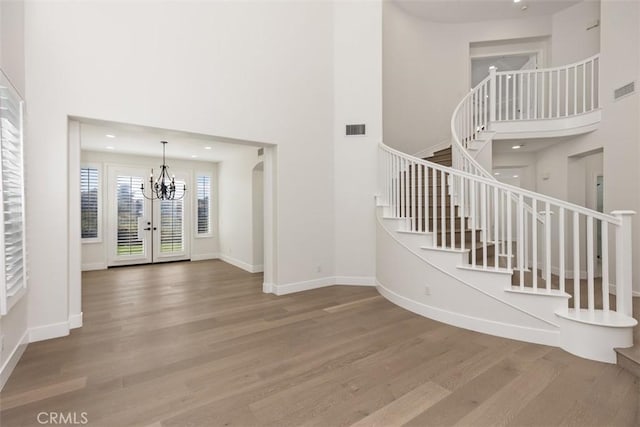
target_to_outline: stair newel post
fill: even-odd
[[[490,123],[495,122],[496,118],[497,105],[496,92],[496,67],[492,65],[489,69],[490,77],[490,83],[489,106],[489,119]]]
[[[623,210],[610,212],[611,214],[619,219],[620,223],[616,230],[616,311],[627,316],[632,316],[632,233],[632,216],[636,214],[634,211]]]

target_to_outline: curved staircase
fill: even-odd
[[[452,145],[422,160],[381,144],[379,160],[379,193],[377,197],[377,283],[379,291],[391,301],[419,314],[457,326],[505,337],[561,347],[578,356],[611,363],[616,361],[616,348],[630,348],[633,344],[633,329],[637,322],[632,316],[631,277],[631,211],[617,211],[607,215],[557,199],[498,182],[487,170],[490,166],[481,154],[486,145],[506,134],[512,137],[522,128],[527,138],[574,134],[592,131],[599,120],[597,73],[599,56],[564,67],[527,71],[498,73],[495,69],[459,103],[451,119]],[[596,244],[600,244],[601,259],[596,256]]]

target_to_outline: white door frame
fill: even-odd
[[[68,133],[68,183],[69,187],[68,208],[68,300],[69,328],[77,328],[82,326],[82,306],[81,302],[82,288],[82,254],[81,241],[80,188],[81,146],[80,123],[83,119],[74,117],[67,117]],[[258,145],[264,147],[264,275],[263,292],[271,293],[277,283],[277,256],[278,252],[277,235],[278,212],[277,207],[277,145],[273,144],[236,140],[241,145]],[[233,142],[228,138],[218,138],[226,141]]]

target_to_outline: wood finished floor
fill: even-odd
[[[84,327],[63,338],[30,344],[0,396],[0,424],[4,427],[36,425],[38,412],[85,412],[90,425],[118,426],[396,426],[495,426],[640,426],[640,391],[637,379],[617,366],[583,360],[558,349],[499,338],[455,328],[407,312],[380,297],[374,288],[338,286],[278,297],[261,293],[262,274],[248,274],[219,260],[114,269],[83,274]]]

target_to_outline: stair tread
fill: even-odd
[[[583,323],[601,326],[618,327],[632,327],[636,326],[638,322],[633,317],[622,314],[615,311],[593,310],[583,309],[578,310],[571,308],[556,311],[556,315],[563,318]]]

